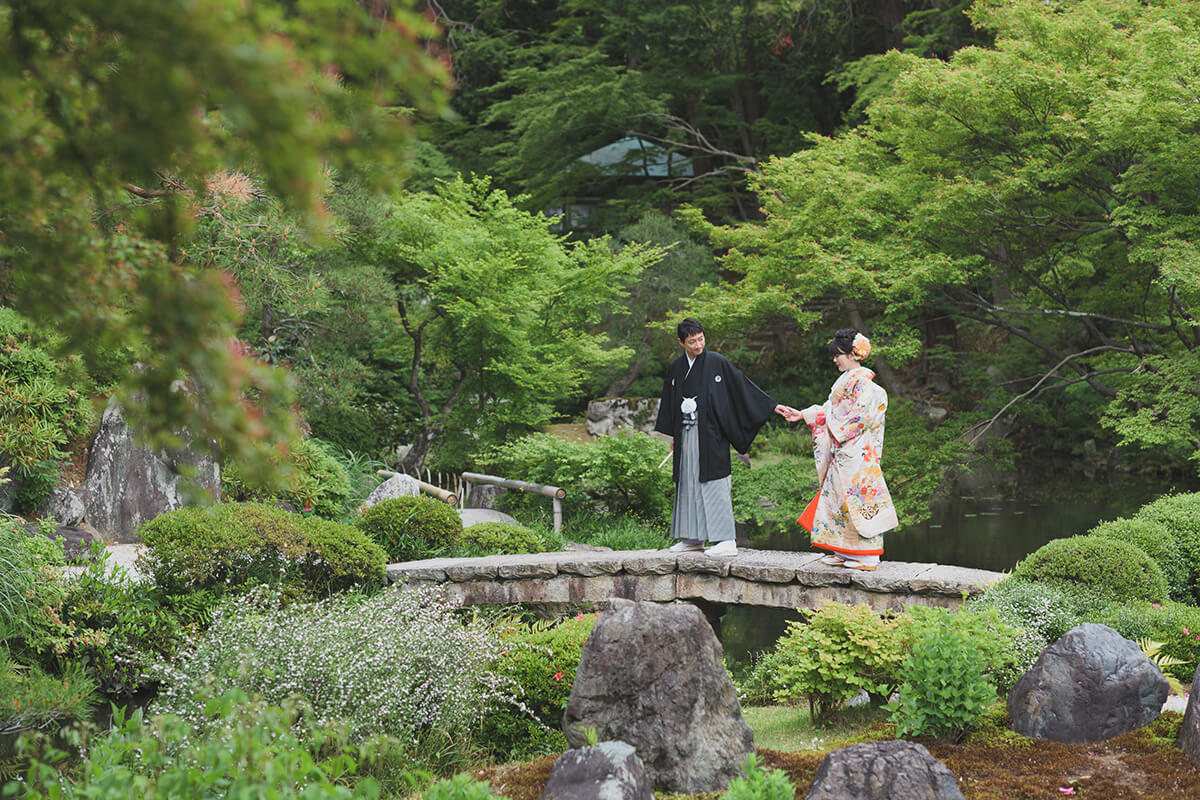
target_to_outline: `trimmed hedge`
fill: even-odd
[[[1190,596],[1188,602],[1200,603],[1200,493],[1189,493],[1163,497],[1143,507],[1135,514],[1134,518],[1159,523],[1166,529],[1184,555],[1189,570],[1188,581]]]
[[[1187,602],[1193,598],[1190,584],[1191,570],[1187,557],[1177,541],[1165,525],[1157,520],[1147,518],[1119,519],[1100,523],[1090,531],[1091,535],[1133,544],[1150,556],[1162,569],[1172,599]]]
[[[542,538],[536,531],[521,525],[501,522],[484,522],[465,527],[462,532],[458,555],[465,557],[506,554],[535,553],[544,552],[548,549]]]
[[[384,581],[386,557],[381,548],[353,526],[295,514],[280,508],[258,503],[185,507],[161,515],[139,527],[138,533],[148,547],[139,558],[139,567],[153,576],[157,584],[168,594],[182,594],[206,590],[217,596],[232,593],[253,585],[281,583],[295,588],[304,596],[319,597],[358,585],[379,586]]]
[[[1144,600],[1161,603],[1169,597],[1168,584],[1159,565],[1137,546],[1122,541],[1089,535],[1052,540],[1017,564],[1013,571],[1013,578],[1044,583],[1073,583],[1091,587],[1117,602]]]
[[[388,559],[394,562],[442,556],[459,546],[462,540],[463,528],[461,519],[457,512],[446,503],[424,496],[390,498],[364,510],[354,525],[386,551]]]

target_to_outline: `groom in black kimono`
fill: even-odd
[[[782,414],[786,407],[775,402],[720,354],[706,350],[702,325],[690,317],[680,322],[676,332],[684,352],[670,364],[665,378],[655,430],[672,437],[673,476],[677,486],[670,535],[679,540],[670,551],[704,550],[704,541],[717,543],[704,551],[710,556],[735,556],[737,552],[731,498],[731,444],[739,453],[745,453],[762,425],[774,413]]]

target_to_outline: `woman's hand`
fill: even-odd
[[[801,418],[801,412],[789,406],[780,404],[775,407],[775,413],[779,414],[790,422],[798,422]]]

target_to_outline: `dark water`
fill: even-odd
[[[1160,485],[1130,484],[1118,487],[1097,487],[1080,480],[1052,488],[1045,482],[1019,489],[1010,496],[958,495],[932,506],[930,520],[886,535],[884,560],[947,564],[999,571],[1011,570],[1017,561],[1052,539],[1085,533],[1099,522],[1133,514],[1138,508],[1172,488]],[[797,611],[733,605],[722,620],[722,639],[730,661],[744,661],[752,653],[771,647],[786,628],[787,620],[800,619]],[[807,532],[797,527],[750,530],[746,544],[751,548],[793,551],[810,549]]]

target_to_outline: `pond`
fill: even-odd
[[[1101,521],[1132,515],[1137,509],[1175,487],[1131,481],[1114,487],[1088,484],[1082,476],[1065,474],[1057,481],[1042,480],[1020,486],[1009,495],[956,495],[932,506],[929,520],[887,535],[885,542],[885,560],[940,563],[998,571],[1010,571],[1017,561],[1052,539],[1084,533]],[[722,638],[729,661],[744,661],[753,653],[770,647],[785,630],[787,620],[800,618],[793,610],[732,606],[722,620]],[[798,526],[765,528],[748,533],[748,547],[790,551],[809,550],[808,533]],[[1178,487],[1177,491],[1193,491],[1195,487]]]

